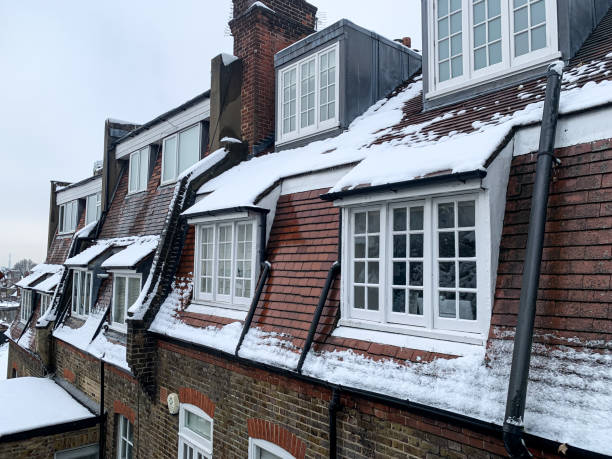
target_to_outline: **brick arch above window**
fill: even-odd
[[[195,389],[183,387],[179,388],[179,399],[181,403],[186,403],[191,404],[203,410],[206,414],[212,418],[214,418],[215,405],[206,395]]]
[[[302,459],[305,457],[306,447],[305,443],[294,434],[289,431],[285,428],[271,422],[260,419],[251,418],[247,420],[248,431],[249,437],[257,439],[265,440],[282,448],[298,459]]]
[[[135,424],[135,414],[134,410],[120,401],[116,400],[113,403],[113,410],[115,414],[119,414],[123,416],[129,420],[131,424]]]

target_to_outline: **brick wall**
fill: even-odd
[[[612,216],[612,140],[604,140],[555,150],[562,164],[554,169],[550,193],[535,325],[536,329],[536,341],[573,345],[566,339],[577,337],[597,347],[595,340],[611,341],[612,337],[612,293],[611,286]],[[492,321],[492,335],[495,327],[502,329],[515,327],[518,308],[536,160],[536,154],[514,157],[508,186],[507,201]]]
[[[7,369],[7,378],[10,378],[13,372],[13,369],[16,369],[18,377],[28,376],[39,377],[44,376],[44,369],[40,360],[36,358],[36,356],[22,348],[18,345],[11,341],[9,341],[9,349]]]
[[[19,441],[6,443],[0,443],[0,457],[4,458],[21,459],[46,459],[53,458],[55,452],[87,445],[98,443],[99,435],[99,427],[95,426],[84,429],[53,435],[36,437]]]
[[[241,119],[242,139],[247,142],[251,148],[274,134],[275,120],[275,89],[274,54],[289,45],[314,32],[316,8],[304,1],[268,0],[262,2],[273,10],[259,7],[248,9],[253,2],[249,0],[233,0],[234,12],[230,27],[234,40],[234,54],[243,59],[243,77],[241,95]]]

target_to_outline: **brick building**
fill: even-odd
[[[315,32],[316,8],[301,0],[233,1],[234,55],[213,58],[211,89],[140,127],[107,120],[99,215],[83,234],[87,216],[76,206],[72,237],[59,255],[58,236],[51,237],[48,260],[20,285],[26,290],[53,281],[54,297],[43,312],[35,294],[10,329],[9,376],[48,376],[95,414],[96,430],[76,424],[70,447],[96,448],[103,457],[457,457],[603,457],[612,453],[606,435],[612,411],[610,274],[610,225],[612,132],[606,120],[612,108],[612,13],[609,1],[422,1],[424,54],[344,20]],[[30,454],[48,457],[53,432],[29,433]],[[542,181],[543,161],[556,158],[550,181]]]

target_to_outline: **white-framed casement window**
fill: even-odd
[[[129,174],[128,193],[137,193],[146,190],[148,181],[149,163],[149,146],[130,154],[129,165]]]
[[[45,314],[49,307],[51,303],[52,297],[52,295],[48,294],[41,294],[41,311],[40,313],[41,317]]]
[[[163,140],[163,146],[162,177],[161,184],[172,183],[180,174],[200,160],[201,128],[199,123],[182,131],[168,137]]]
[[[249,305],[255,287],[256,265],[256,245],[258,229],[254,219],[243,220],[208,222],[196,225],[196,258],[195,263],[196,299],[221,305],[236,306],[243,309]]]
[[[21,301],[20,318],[22,322],[27,322],[32,312],[32,303],[33,295],[31,290],[22,289],[21,296]]]
[[[249,438],[249,450],[248,459],[295,459],[295,457],[279,446],[266,440],[261,439]]]
[[[89,315],[91,304],[92,274],[90,271],[74,269],[73,272],[72,295],[72,315],[78,317],[85,318]]]
[[[487,220],[486,200],[477,193],[437,197],[427,197],[344,208],[343,221],[347,222],[343,243],[343,262],[348,274],[343,280],[342,292],[344,317],[364,323],[378,324],[377,329],[401,327],[409,334],[411,329],[432,332],[439,330],[474,333],[484,333],[486,326],[485,322],[490,305],[487,253],[485,247],[488,236],[485,227]]]
[[[134,442],[133,438],[133,426],[129,420],[129,419],[122,415],[117,415],[117,459],[133,459],[133,453]]]
[[[277,130],[280,143],[327,130],[336,127],[339,121],[338,110],[339,88],[339,47],[337,43],[278,71],[278,111],[277,115],[278,125]]]
[[[99,220],[101,213],[101,193],[100,192],[86,197],[86,219],[85,224],[89,224]]]
[[[556,0],[434,0],[429,3],[428,15],[430,19],[429,41],[430,57],[429,61],[430,85],[429,94],[443,93],[481,82],[509,73],[522,70],[545,63],[560,56],[558,49]]]
[[[60,205],[59,210],[59,233],[64,234],[74,232],[77,226],[78,220],[78,200],[74,200],[67,203]]]
[[[179,418],[179,436],[178,459],[199,459],[212,458],[213,446],[213,426],[214,422],[212,418],[202,410],[194,405],[181,403],[180,407]]]
[[[132,304],[137,301],[141,288],[141,274],[135,273],[123,273],[115,272],[113,278],[113,296],[111,316],[111,322],[114,327],[122,330],[126,330],[126,323],[127,311]]]

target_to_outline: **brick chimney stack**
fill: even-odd
[[[274,57],[275,53],[315,31],[317,8],[303,0],[233,0],[233,17],[229,24],[234,40],[234,54],[243,60],[243,73],[241,93],[241,122],[242,140],[248,143],[251,153],[256,152],[271,143],[275,130],[275,88]]]

